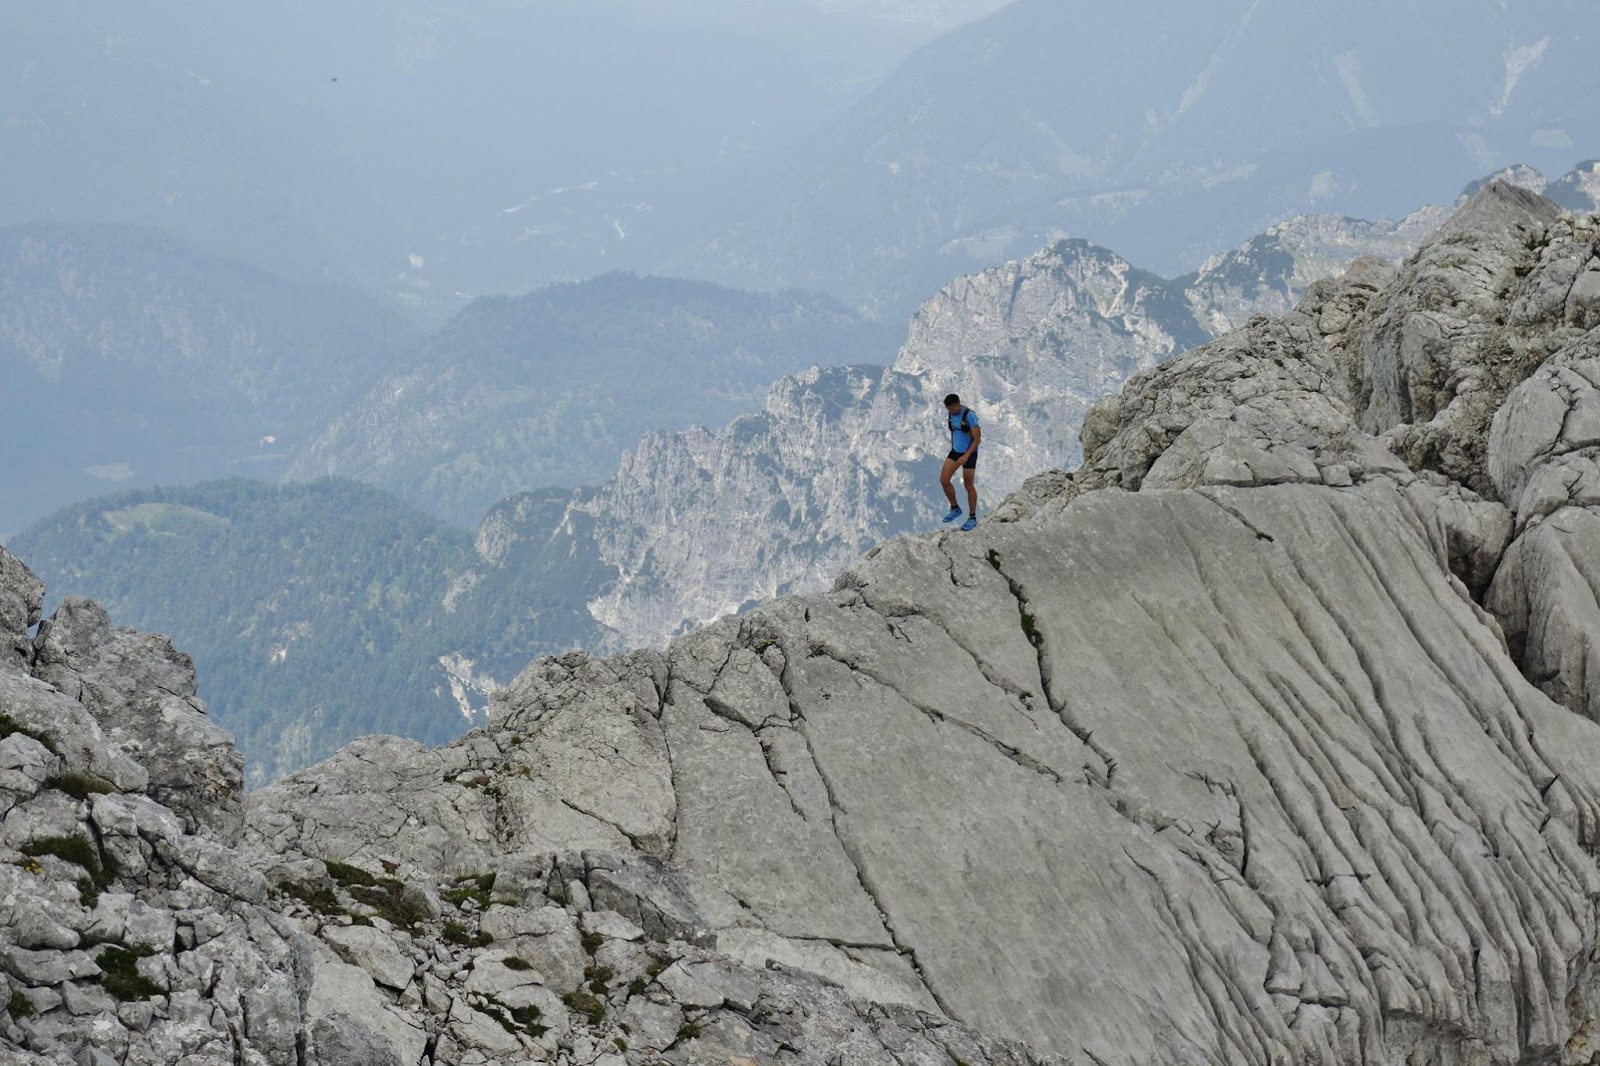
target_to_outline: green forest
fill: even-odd
[[[436,744],[459,734],[468,724],[451,695],[439,656],[465,648],[497,648],[505,661],[530,658],[505,631],[519,621],[515,613],[487,616],[464,605],[444,608],[446,590],[478,563],[470,534],[412,509],[381,490],[350,481],[328,480],[282,486],[231,478],[188,487],[133,491],[75,505],[33,526],[8,544],[49,584],[53,605],[66,595],[84,594],[103,603],[120,624],[166,633],[196,660],[202,694],[219,723],[233,732],[247,757],[250,783],[260,784],[325,756],[350,739],[372,732],[393,732]],[[503,631],[490,639],[484,626]]]

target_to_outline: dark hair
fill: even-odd
[[[958,405],[962,402],[957,394],[951,393],[944,398],[944,406]]]

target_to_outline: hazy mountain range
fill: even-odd
[[[866,98],[822,132],[787,150],[752,188],[747,214],[707,248],[696,269],[870,299],[877,306],[906,308],[945,277],[1027,252],[1061,236],[1088,237],[1167,274],[1190,270],[1207,255],[1298,212],[1392,218],[1488,170],[1520,162],[1558,173],[1600,142],[1600,82],[1590,57],[1600,40],[1600,8],[1580,0],[1509,6],[1492,0],[1421,0],[1403,5],[1368,0],[1343,7],[1332,21],[1322,9],[1276,0],[1226,0],[1204,4],[1149,0],[1114,6],[1058,0],[1019,0],[990,17],[962,27],[918,52]]]
[[[552,286],[517,298],[481,298],[382,377],[360,398],[299,449],[289,476],[304,479],[338,474],[388,488],[416,505],[464,526],[476,524],[493,503],[511,494],[549,486],[569,487],[602,482],[644,431],[720,424],[758,407],[773,379],[817,363],[881,360],[896,342],[897,331],[872,323],[833,299],[801,293],[753,294],[703,283],[612,274],[578,284]]]
[[[554,487],[511,495],[488,509],[474,536],[403,504],[387,491],[339,479],[276,487],[237,480],[88,500],[42,520],[10,543],[60,594],[89,593],[132,622],[172,633],[198,657],[215,715],[239,737],[252,783],[266,782],[374,729],[439,741],[480,718],[488,696],[534,654],[658,644],[669,636],[777,594],[810,590],[885,537],[926,526],[941,507],[933,481],[942,444],[937,398],[956,388],[984,413],[990,435],[981,472],[985,500],[993,502],[1031,473],[1076,461],[1078,425],[1089,405],[1134,374],[1252,318],[1289,307],[1309,284],[1363,254],[1401,259],[1449,213],[1432,207],[1392,223],[1306,217],[1286,222],[1175,281],[1161,278],[1100,247],[1074,240],[953,282],[918,311],[891,366],[872,360],[871,328],[824,299],[751,295],[706,285],[617,275],[472,306],[331,422],[312,450],[449,515],[517,480],[603,471],[594,488]],[[647,433],[658,413],[651,397],[678,410],[746,412],[726,424]],[[820,365],[776,380],[761,403],[748,384],[807,351],[850,359],[852,342],[862,344],[854,365]]]
[[[0,9],[0,403],[13,444],[0,471],[0,1053],[3,1066],[517,1066],[962,1066],[1600,1063],[1600,47],[1595,0],[1126,0],[282,0],[62,0]],[[948,391],[981,413],[976,519],[941,526]]]
[[[946,280],[1068,237],[1088,238],[1170,275],[1194,269],[1207,256],[1296,213],[1391,217],[1490,170],[1522,161],[1556,173],[1593,151],[1600,134],[1593,52],[1600,12],[1584,0],[1358,3],[1336,19],[1286,0],[1142,0],[1118,7],[1064,0],[1020,0],[992,13],[993,3],[767,3],[528,0],[491,4],[378,0],[265,8],[83,0],[67,5],[15,5],[0,18],[0,63],[13,87],[0,101],[0,223],[51,220],[148,224],[296,279],[356,284],[438,322],[473,297],[619,270],[701,277],[746,288],[823,290],[897,322]]]
[[[1357,4],[1333,19],[1283,0],[1140,0],[1116,8],[1070,0],[794,0],[652,3],[645,0],[376,0],[263,8],[77,0],[0,14],[0,288],[0,368],[19,434],[47,445],[0,476],[0,537],[91,495],[23,535],[60,591],[89,591],[222,663],[217,714],[240,730],[258,779],[299,764],[382,719],[454,726],[532,652],[659,641],[780,592],[810,589],[877,541],[924,522],[939,443],[936,397],[955,387],[991,415],[982,486],[991,501],[1034,470],[1074,463],[1083,411],[1131,375],[1295,300],[1360,254],[1400,260],[1447,214],[1442,193],[1499,168],[1575,210],[1600,196],[1594,163],[1547,182],[1600,145],[1600,82],[1591,59],[1600,11],[1579,1]],[[342,693],[328,672],[341,657],[381,666],[406,696]],[[291,485],[152,487],[243,475],[276,483],[287,471]]]
[[[517,674],[482,727],[440,747],[374,735],[271,787],[245,792],[239,753],[196,696],[195,663],[166,638],[125,628],[82,597],[46,615],[43,581],[0,548],[1,1059],[9,1066],[441,1066],[1234,1066],[1522,1066],[1591,1063],[1600,1016],[1597,819],[1600,808],[1600,606],[1592,562],[1600,551],[1600,216],[1575,217],[1523,187],[1491,183],[1399,268],[1370,259],[1308,291],[1301,305],[1139,374],[1089,413],[1080,470],[1043,472],[974,532],[894,538],[811,594],[765,603],[657,649],[540,659]]]

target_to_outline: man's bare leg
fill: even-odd
[[[953,476],[958,467],[956,461],[947,458],[943,464],[940,482],[952,509],[959,509],[958,498],[952,482]]]
[[[975,485],[975,470],[969,468],[963,470],[963,478],[969,502],[968,512],[971,517],[976,515],[978,495]],[[957,505],[955,494],[951,491],[950,496],[953,507]],[[947,464],[953,465],[948,459]]]

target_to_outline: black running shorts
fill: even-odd
[[[963,465],[967,469],[976,470],[978,462],[978,450],[974,449],[971,455]],[[960,463],[963,457],[963,453],[953,450],[947,456],[948,460]]]

